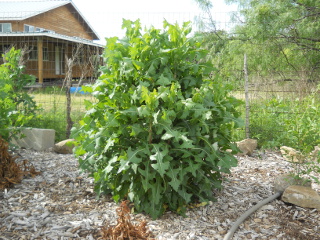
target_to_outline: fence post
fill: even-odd
[[[70,91],[72,78],[72,68],[74,64],[74,59],[71,58],[69,59],[66,54],[67,69],[66,76],[65,74],[66,88],[66,119],[67,123],[66,130],[66,137],[67,139],[70,138],[71,130],[73,123],[71,116],[71,95]]]
[[[247,61],[247,57],[245,53],[244,56],[244,68],[245,86],[245,105],[246,109],[245,124],[245,128],[246,138],[250,138],[250,122],[249,120],[250,116],[250,112],[249,95],[249,82],[248,78]]]

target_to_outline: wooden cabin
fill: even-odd
[[[96,78],[97,74],[97,69],[101,61],[100,57],[103,51],[103,46],[95,41],[100,39],[98,35],[77,8],[71,0],[47,1],[12,1],[0,2],[0,56],[11,47],[19,48],[23,49],[26,69],[26,73],[35,75],[40,84],[49,80],[64,79],[68,70],[72,69],[72,78]]]

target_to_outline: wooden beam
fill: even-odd
[[[43,39],[42,37],[38,37],[37,42],[38,58],[38,80],[40,84],[43,84]]]

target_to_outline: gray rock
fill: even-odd
[[[62,141],[55,144],[53,148],[53,151],[57,152],[55,153],[65,154],[69,154],[73,153],[74,144],[73,146],[72,141],[76,141],[73,139],[68,139],[63,141]]]
[[[285,146],[281,146],[280,149],[281,153],[286,161],[290,162],[299,163],[303,163],[305,160],[304,156],[298,151],[293,148]]]
[[[277,176],[274,182],[274,188],[275,192],[284,192],[286,188],[293,185],[297,185],[309,187],[311,188],[311,182],[303,178],[298,179],[293,176],[289,174],[284,174]]]
[[[282,201],[290,203],[301,207],[310,208],[314,208],[318,210],[320,210],[320,197],[318,193],[314,190],[308,187],[303,186],[293,185],[294,186],[289,186],[284,192],[282,196]]]
[[[237,146],[241,151],[240,155],[252,155],[253,151],[257,148],[257,140],[255,139],[245,139],[239,142],[236,142]]]

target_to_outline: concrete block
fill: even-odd
[[[36,150],[37,151],[43,151],[48,149],[54,146],[55,142],[55,130],[51,129],[28,128],[27,128],[22,130],[22,134],[26,137],[19,139],[12,140],[12,143],[19,146],[23,148]]]

